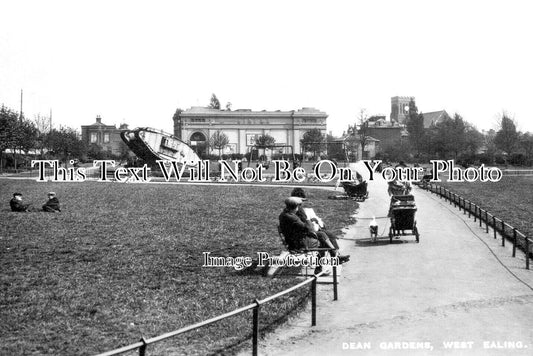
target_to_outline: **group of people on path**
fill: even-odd
[[[18,192],[13,194],[13,198],[10,201],[10,207],[13,212],[27,212],[38,211],[31,204],[27,204],[23,202],[22,198],[22,194]],[[42,207],[42,211],[47,212],[53,212],[51,213],[61,212],[60,204],[55,192],[48,192],[48,199]]]
[[[316,214],[312,208],[307,208],[303,207],[303,203],[307,200],[307,196],[302,188],[294,188],[289,198],[285,199],[285,208],[279,216],[280,229],[288,246],[289,251],[299,251],[304,249],[325,248],[329,248],[331,252],[332,257],[337,257],[340,263],[348,262],[351,255],[340,255],[337,238],[334,234],[327,230],[323,221]]]

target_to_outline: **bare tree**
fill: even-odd
[[[367,111],[364,108],[360,110],[358,118],[358,126],[356,122],[356,127],[358,127],[357,131],[357,135],[358,135],[361,147],[362,157],[360,157],[364,159],[366,157],[364,157],[365,148],[367,144],[369,136],[368,119]]]
[[[52,130],[50,117],[42,116],[41,114],[37,114],[33,119],[33,123],[37,131],[36,143],[36,147],[40,152],[40,157],[42,158],[44,154],[46,135]]]
[[[225,148],[229,143],[229,139],[227,135],[218,129],[210,138],[210,144],[213,148],[218,149],[219,153],[219,158],[221,158],[221,150]]]

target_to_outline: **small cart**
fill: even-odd
[[[349,182],[342,182],[342,186],[344,189],[347,196],[353,198],[358,201],[364,201],[367,197],[368,199],[368,191],[367,187],[368,185],[366,181],[363,181],[359,183]]]
[[[417,244],[419,242],[420,236],[416,224],[415,214],[417,210],[413,195],[393,195],[391,199],[389,214],[391,220],[391,224],[389,232],[390,243],[392,243],[393,237],[396,237],[406,235],[406,231],[411,231],[411,235],[415,235]]]

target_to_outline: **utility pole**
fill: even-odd
[[[20,107],[20,116],[19,118],[22,122],[23,112],[23,91],[21,88],[21,92]]]

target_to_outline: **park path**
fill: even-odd
[[[421,237],[419,245],[412,236],[403,236],[389,244],[387,215],[389,200],[386,183],[380,176],[369,183],[369,197],[356,213],[357,223],[348,229],[342,241],[343,253],[351,253],[352,259],[343,269],[339,287],[339,301],[332,301],[331,285],[320,285],[317,319],[317,326],[311,328],[309,307],[260,341],[259,355],[533,355],[533,271],[525,270],[524,255],[520,252],[512,259],[509,247],[501,247],[498,241],[456,208],[436,196],[415,187],[413,191],[418,209],[416,216]],[[373,215],[378,218],[380,237],[377,242],[370,242],[368,225]],[[245,349],[240,353],[247,356],[251,350]]]

